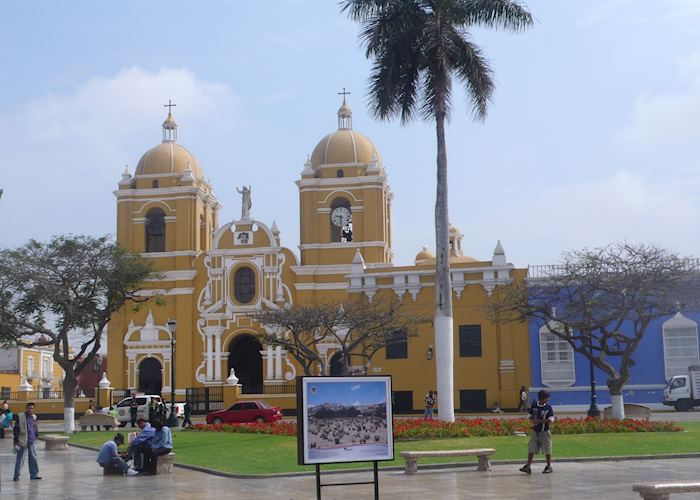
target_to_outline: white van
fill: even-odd
[[[160,395],[136,395],[135,398],[138,405],[137,418],[143,418],[148,419],[149,415],[149,407],[151,400],[155,399],[160,404],[162,400]],[[115,408],[117,412],[117,419],[122,427],[131,422],[131,415],[130,408],[133,397],[127,397],[120,401]],[[175,410],[179,417],[184,417],[183,408],[179,408],[184,403],[176,403],[176,408]],[[167,411],[166,416],[169,412],[170,404],[166,404]]]

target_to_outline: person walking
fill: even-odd
[[[545,390],[540,390],[538,394],[538,401],[532,403],[529,411],[533,426],[530,440],[528,444],[528,459],[526,465],[519,469],[523,473],[531,474],[531,466],[534,455],[543,452],[546,458],[546,465],[543,471],[545,474],[554,472],[551,466],[552,444],[552,438],[550,430],[550,426],[554,421],[554,411],[549,403],[550,393]]]
[[[28,402],[25,411],[15,416],[14,437],[14,445],[16,453],[16,460],[13,480],[18,482],[24,461],[25,454],[29,454],[29,468],[31,480],[40,480],[37,456],[35,444],[38,438],[38,428],[36,420],[35,407],[34,403]]]
[[[186,400],[184,406],[184,419],[182,425],[183,428],[188,427],[192,426],[191,415],[192,408],[188,400]]]
[[[131,427],[136,427],[136,421],[138,417],[138,402],[137,402],[135,397],[133,397],[130,404],[130,413]]]
[[[433,419],[434,411],[435,400],[434,391],[430,390],[425,398],[425,406],[424,419]]]
[[[527,400],[528,396],[526,391],[525,386],[521,385],[519,392],[519,400],[518,411],[528,412],[527,411]]]
[[[158,403],[155,399],[151,398],[148,409],[148,421],[150,422],[154,422],[156,418],[157,414],[158,407]]]

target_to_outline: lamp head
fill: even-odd
[[[176,325],[177,323],[175,320],[171,319],[169,319],[166,324],[167,326],[167,328],[171,335],[174,335],[176,329]]]

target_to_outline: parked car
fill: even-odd
[[[242,402],[237,402],[228,409],[211,412],[207,414],[206,419],[207,424],[233,423],[254,422],[275,422],[282,419],[281,407],[273,407],[263,401],[244,401]]]
[[[116,405],[117,416],[121,428],[131,421],[131,417],[130,408],[133,397],[128,397],[123,399]],[[138,405],[137,418],[143,418],[148,419],[149,415],[149,410],[150,400],[155,399],[159,404],[162,400],[160,395],[137,395],[136,400]],[[180,418],[184,418],[184,403],[175,402],[175,414]],[[171,403],[166,403],[167,416],[169,415]]]

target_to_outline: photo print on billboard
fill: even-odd
[[[298,408],[302,410],[298,414],[298,458],[300,464],[315,464],[349,462],[394,460],[394,454],[391,399],[391,378],[387,376],[365,376],[363,377],[299,377],[297,384]]]

